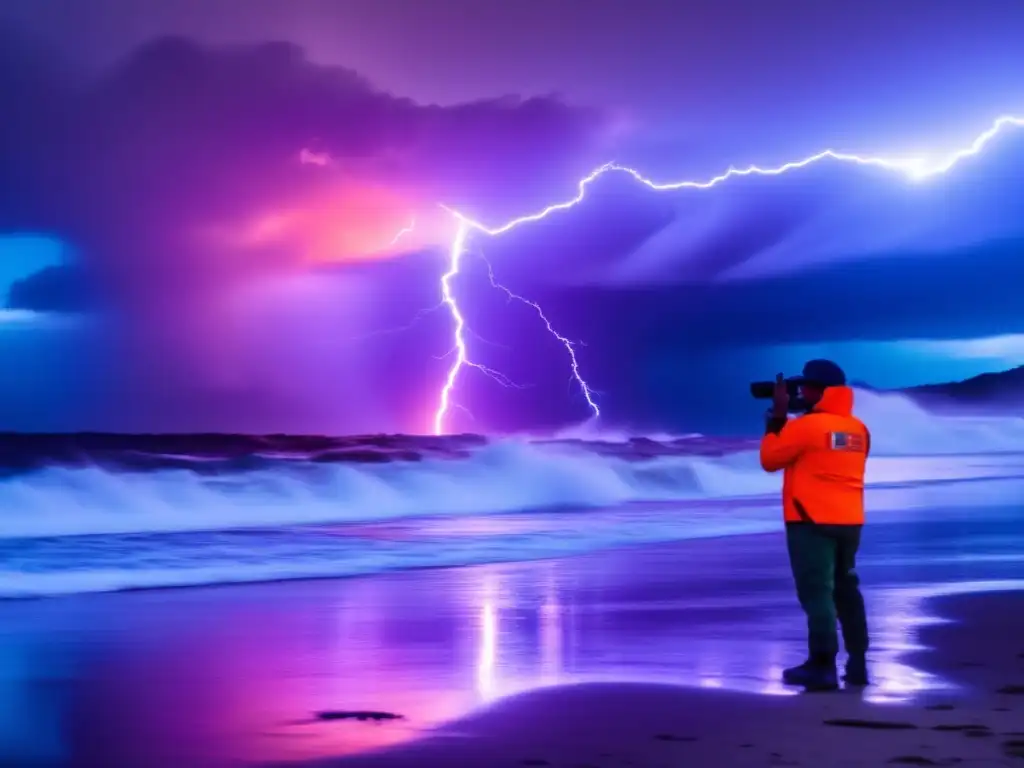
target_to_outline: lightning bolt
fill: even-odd
[[[452,400],[452,393],[463,366],[473,368],[488,376],[504,386],[519,387],[500,372],[469,359],[465,337],[469,328],[452,291],[452,281],[459,273],[470,229],[467,225],[460,223],[449,251],[449,269],[441,277],[442,304],[447,305],[455,324],[452,350],[455,354],[455,360],[449,370],[440,395],[440,404],[434,416],[434,434],[439,435],[444,434],[444,418],[450,408],[456,407]]]
[[[445,301],[440,301],[435,305],[418,311],[408,323],[400,326],[375,330],[349,338],[349,342],[361,342],[375,337],[389,335],[404,333],[413,329],[423,318],[445,306]]]
[[[451,281],[459,272],[466,244],[472,230],[491,237],[500,236],[522,225],[542,220],[553,214],[570,209],[583,202],[588,189],[596,180],[609,173],[624,173],[653,191],[673,191],[685,189],[707,190],[734,178],[753,176],[777,176],[825,161],[879,168],[901,174],[913,181],[921,181],[947,173],[963,160],[980,154],[989,143],[1007,128],[1024,127],[1024,116],[1003,115],[995,119],[987,129],[978,135],[967,145],[933,161],[926,157],[891,158],[853,154],[827,149],[801,159],[774,166],[729,167],[725,172],[704,180],[655,181],[633,168],[612,162],[600,166],[577,182],[577,195],[567,200],[551,204],[539,211],[512,219],[500,225],[488,226],[444,205],[440,206],[457,220],[458,225],[449,253],[449,267],[441,279],[442,302],[448,306],[454,321],[454,345],[457,355],[440,392],[439,403],[434,419],[434,434],[443,434],[445,417],[452,404],[452,392],[463,367],[476,367],[494,376],[495,372],[482,368],[469,359],[464,336],[466,323],[451,289]],[[595,415],[600,411],[591,398],[591,391],[579,373],[574,350],[570,342],[555,332],[538,305],[526,301],[537,310],[551,332],[566,346],[571,357],[574,375],[580,384]]]
[[[534,310],[546,327],[547,331],[560,342],[561,342],[567,351],[570,359],[572,374],[595,418],[600,417],[601,412],[593,397],[593,392],[580,373],[578,361],[575,352],[575,346],[581,342],[574,342],[560,334],[554,327],[539,305],[513,292],[505,286],[496,281],[491,263],[481,256],[487,267],[489,279],[491,286],[505,293],[509,300],[514,300],[530,307]]]
[[[448,306],[455,325],[453,333],[454,349],[457,357],[449,370],[440,394],[440,402],[434,418],[434,434],[439,435],[444,434],[444,418],[451,405],[451,394],[463,366],[469,364],[464,336],[465,320],[451,290],[451,281],[459,272],[465,244],[471,229],[461,220],[449,251],[449,269],[441,277],[442,302]]]
[[[416,220],[414,216],[409,225],[399,230],[390,242],[388,247],[393,247],[404,237],[410,234],[415,230]]]

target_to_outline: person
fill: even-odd
[[[789,388],[782,374],[777,375],[772,406],[760,448],[760,464],[767,473],[783,470],[783,503],[787,548],[800,604],[807,617],[809,654],[806,662],[783,671],[783,682],[810,690],[832,690],[838,688],[836,660],[838,654],[837,617],[842,629],[843,640],[848,656],[844,679],[849,687],[869,684],[866,658],[869,642],[865,608],[855,564],[864,522],[864,474],[872,436],[864,424],[852,414],[854,396],[841,367],[829,360],[811,360],[805,365],[801,376],[788,380],[796,383],[805,413],[789,420],[790,401]]]

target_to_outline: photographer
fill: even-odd
[[[805,365],[801,376],[787,380],[779,373],[773,387],[767,383],[751,386],[754,397],[764,397],[766,387],[771,387],[772,406],[760,448],[760,463],[766,472],[783,471],[783,506],[788,550],[800,604],[807,616],[809,636],[809,657],[803,664],[784,670],[783,682],[813,690],[831,690],[838,687],[836,657],[838,653],[837,616],[842,628],[844,644],[849,657],[844,678],[848,685],[868,685],[865,655],[869,645],[865,609],[855,565],[864,519],[864,477],[871,436],[864,424],[852,415],[853,393],[840,366],[828,360],[812,360]],[[789,411],[802,414],[789,420]]]

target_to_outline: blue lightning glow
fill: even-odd
[[[572,208],[582,202],[590,185],[599,178],[609,173],[625,173],[653,191],[673,191],[685,189],[710,189],[732,178],[752,176],[777,176],[828,160],[840,163],[876,167],[900,174],[912,181],[919,182],[947,173],[963,160],[977,155],[998,135],[1006,129],[1024,127],[1024,117],[1005,115],[993,121],[989,128],[979,134],[966,146],[936,159],[927,157],[891,158],[853,154],[827,149],[802,159],[771,167],[753,165],[743,168],[731,167],[724,172],[708,179],[656,182],[632,168],[615,163],[606,163],[577,182],[577,193],[573,198],[550,205],[534,213],[525,215],[496,226],[488,226],[446,206],[441,206],[457,220],[457,228],[449,253],[449,269],[441,278],[442,295],[455,322],[454,337],[455,360],[448,373],[439,395],[439,404],[434,416],[434,433],[444,434],[444,419],[452,403],[452,392],[463,366],[476,368],[494,376],[495,372],[483,368],[470,360],[464,336],[465,320],[451,291],[451,281],[458,274],[466,244],[472,231],[493,237],[501,235],[524,224],[540,221],[552,214]],[[600,411],[591,397],[591,390],[580,374],[572,344],[552,329],[541,309],[535,303],[527,302],[534,306],[552,333],[565,345],[570,355],[574,373],[596,416]]]

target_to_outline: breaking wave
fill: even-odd
[[[0,572],[0,596],[360,573],[397,568],[553,555],[627,543],[770,530],[779,518],[768,501],[778,492],[779,478],[761,472],[756,459],[757,441],[686,436],[533,439],[519,438],[380,436],[357,438],[197,435],[5,435],[0,438],[0,515],[0,545],[6,564]],[[872,429],[874,450],[868,484],[878,488],[985,479],[1002,482],[1024,479],[1024,418],[935,417],[899,395],[858,394],[859,413]],[[578,515],[639,504],[676,504],[667,523],[664,511],[645,519],[644,528],[610,524],[591,534],[579,530]],[[543,526],[534,520],[526,533],[509,531],[509,514],[545,512]],[[722,514],[723,505],[761,499],[757,514]],[[460,520],[477,532],[467,538],[438,527],[437,520]],[[571,520],[572,536],[552,537],[550,521]],[[421,531],[434,530],[432,547],[424,550]],[[482,521],[497,515],[506,521],[489,529]]]

